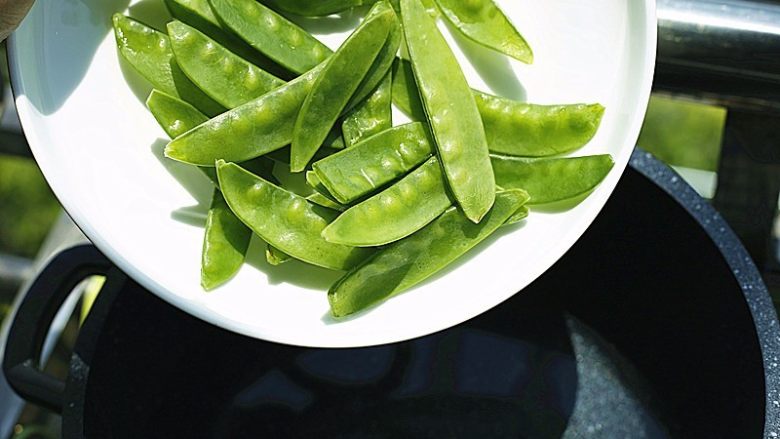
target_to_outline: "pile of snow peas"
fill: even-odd
[[[611,156],[562,157],[590,142],[598,129],[605,109],[599,104],[538,105],[515,101],[472,90],[436,22],[444,19],[461,36],[524,63],[533,63],[532,48],[492,0],[164,0],[173,18],[162,31],[118,13],[112,17],[120,57],[154,86],[146,105],[171,140],[165,150],[166,157],[198,167],[214,184],[213,200],[207,216],[202,255],[201,284],[208,291],[228,282],[241,269],[253,235],[267,242],[266,260],[273,266],[295,260],[346,273],[327,293],[333,316],[340,317],[362,311],[425,280],[460,257],[500,228],[523,221],[530,213],[529,206],[583,199],[604,179],[614,165]],[[319,17],[354,9],[366,12],[360,24],[335,52],[288,18],[294,15]],[[409,116],[411,123],[393,125],[392,104]],[[306,184],[292,184],[296,176]]]

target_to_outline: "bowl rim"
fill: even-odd
[[[461,313],[459,319],[450,319],[447,326],[429,324],[423,328],[406,329],[398,332],[378,331],[368,337],[362,336],[341,340],[324,337],[261,333],[257,328],[211,311],[205,307],[194,306],[183,297],[170,291],[160,283],[139,269],[127,258],[116,250],[112,244],[96,229],[67,190],[54,183],[41,166],[43,175],[55,196],[76,225],[92,243],[123,271],[145,288],[172,305],[200,319],[228,330],[255,338],[285,344],[305,347],[344,348],[373,346],[397,342],[427,335],[464,322],[502,303],[515,294],[517,290],[502,296],[490,306],[475,313]],[[27,93],[22,76],[23,68],[19,59],[23,47],[17,34],[12,34],[8,41],[8,56],[11,85],[21,125],[37,163],[46,162],[44,142],[34,127],[33,115],[34,109],[28,100],[19,98]],[[657,42],[657,25],[656,0],[643,0],[645,23],[638,36],[645,43],[646,49],[642,57],[643,81],[638,87],[636,108],[631,109],[644,114],[649,101],[654,77]],[[634,146],[626,145],[624,152],[616,160],[612,173],[612,186],[602,203],[594,211],[593,216],[567,232],[567,236],[558,243],[555,253],[556,257],[540,271],[534,270],[532,280],[551,267],[584,233],[604,206],[621,175],[626,170]],[[638,135],[643,121],[643,117],[634,117],[626,132]]]

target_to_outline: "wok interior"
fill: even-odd
[[[329,350],[289,347],[245,338],[205,324],[165,304],[132,283],[113,303],[96,346],[85,391],[84,432],[91,437],[306,437],[314,435],[348,437],[426,437],[432,433],[449,437],[580,437],[584,435],[647,437],[756,437],[762,434],[764,421],[764,370],[756,333],[745,299],[732,273],[711,239],[680,205],[635,171],[629,171],[594,225],[561,261],[523,292],[498,307],[454,329],[404,343],[363,349]]]

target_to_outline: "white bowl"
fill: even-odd
[[[204,216],[211,196],[210,184],[197,170],[161,157],[167,138],[143,105],[150,88],[133,70],[121,66],[111,30],[111,13],[129,9],[129,14],[162,27],[167,19],[161,0],[83,0],[77,1],[38,1],[9,43],[12,80],[21,121],[38,164],[59,200],[84,233],[118,266],[153,293],[189,313],[221,327],[256,338],[295,345],[325,347],[354,347],[401,341],[451,327],[492,308],[524,288],[557,261],[587,229],[609,197],[626,166],[639,133],[651,87],[655,59],[656,27],[655,0],[501,0],[497,1],[533,46],[536,62],[528,67],[469,43],[451,44],[472,86],[504,96],[539,103],[600,102],[607,108],[598,136],[575,155],[611,153],[617,163],[613,171],[591,196],[571,210],[556,213],[533,211],[524,226],[499,235],[475,249],[445,273],[354,318],[337,323],[330,318],[325,291],[341,274],[293,262],[274,268],[265,263],[262,245],[254,242],[248,262],[232,282],[209,294],[199,287],[200,258]],[[315,28],[326,44],[336,48],[349,31],[340,21]],[[577,279],[571,279],[572,294],[576,294]],[[302,20],[304,27],[315,22]]]

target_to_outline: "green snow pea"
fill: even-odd
[[[154,89],[147,98],[146,105],[159,124],[170,138],[172,139],[188,131],[194,127],[208,120],[208,117],[189,104],[179,99],[158,90]],[[215,170],[211,168],[198,167],[211,181],[217,184],[217,178]]]
[[[445,180],[438,159],[432,156],[428,161],[395,184],[382,192],[350,208],[323,230],[322,235],[329,242],[360,247],[370,247],[384,245],[406,237],[421,229],[440,215],[453,204],[447,193]]]
[[[421,1],[427,13],[433,18],[437,19],[440,15],[439,9],[434,2],[434,0],[421,0]],[[396,12],[400,14],[400,0],[390,0],[391,3]]]
[[[322,267],[338,270],[349,269],[370,255],[371,250],[340,245],[327,242],[321,236],[322,230],[335,219],[338,213],[332,210],[313,205],[304,198],[283,189],[243,169],[236,164],[220,161],[216,164],[221,189],[228,204],[237,217],[268,243],[294,258]]]
[[[277,249],[269,244],[266,248],[266,259],[268,263],[274,266],[277,266],[292,260],[290,256],[283,252]]]
[[[156,88],[173,96],[178,97],[190,103],[200,110],[208,115],[216,115],[225,110],[205,94],[182,72],[175,59],[168,36],[142,23],[118,13],[112,17],[117,45],[120,53],[126,61]]]
[[[313,190],[315,192],[305,198],[315,204],[331,209],[342,212],[346,210],[347,206],[343,205],[335,200],[335,198],[331,195],[327,189],[322,183],[318,176],[312,171],[306,171],[306,182]]]
[[[166,156],[176,160],[201,166],[214,166],[215,160],[222,159],[234,162],[242,162],[279,149],[290,143],[296,118],[303,102],[321,68],[321,66],[258,98],[224,113],[202,124],[181,136],[174,139],[167,145],[165,152]]]
[[[205,290],[210,290],[223,284],[233,277],[243,264],[252,235],[251,230],[242,224],[229,209],[219,190],[215,189],[207,216],[202,250],[201,283]],[[206,120],[206,116],[187,103],[157,90],[153,90],[147,101],[148,108],[169,136],[174,137]],[[199,168],[216,184],[217,178],[214,168]]]
[[[243,104],[285,84],[285,82],[234,54],[198,30],[179,21],[171,21],[167,26],[172,48],[178,64],[187,76],[203,91],[226,108],[234,108]]]
[[[453,24],[456,29],[468,38],[484,46],[514,58],[530,65],[533,61],[533,54],[529,45],[502,11],[492,0],[435,0],[446,19]]]
[[[366,139],[353,147],[339,152],[314,163],[312,168],[323,184],[336,200],[343,204],[348,204],[369,194],[404,175],[428,159],[434,151],[428,136],[427,126],[418,122],[391,128]]]
[[[272,10],[254,0],[208,0],[214,12],[225,25],[241,38],[253,47],[284,67],[295,73],[300,74],[312,69],[331,55],[332,51],[309,33]]]
[[[161,91],[153,89],[146,101],[147,107],[169,137],[174,138],[207,121],[208,117],[189,104],[179,99]]]
[[[317,193],[318,193],[332,201],[337,203],[335,199],[323,184],[315,172],[311,171],[307,171],[305,175],[306,180],[308,185]]]
[[[427,117],[420,97],[419,90],[415,81],[411,64],[409,61],[399,58],[395,58],[393,66],[392,102],[402,111],[414,121],[426,121]]]
[[[154,89],[147,100],[147,105],[154,117],[170,137],[180,135],[208,119],[188,103]],[[264,177],[272,179],[273,161],[265,157],[260,157],[240,164],[254,173],[258,173]],[[199,167],[214,183],[218,185],[216,171],[213,167]]]
[[[400,23],[397,18],[393,9],[386,1],[380,1],[373,6],[366,15],[364,22],[376,15],[380,15],[388,13],[392,13],[394,17],[387,40],[377,56],[375,61],[369,70],[362,82],[359,89],[354,93],[346,107],[347,111],[353,108],[368,96],[374,92],[377,87],[384,79],[387,73],[391,68],[403,38],[403,34]]]
[[[326,16],[360,6],[375,4],[377,0],[262,0],[262,2],[274,8],[285,12],[302,16]]]
[[[428,16],[419,0],[401,0],[402,21],[414,74],[433,134],[438,154],[451,190],[458,204],[469,219],[477,223],[490,209],[495,199],[495,182],[490,162],[487,140],[482,122],[474,98],[456,59],[432,18]]]
[[[289,72],[273,62],[267,57],[236,36],[230,30],[225,29],[214,14],[207,0],[165,0],[166,6],[174,18],[199,30],[232,52],[269,72],[284,78],[292,78]]]
[[[262,96],[245,104],[230,110],[204,123],[169,143],[165,152],[167,157],[183,162],[201,166],[214,166],[214,161],[220,159],[236,162],[242,162],[277,150],[291,142],[295,122],[304,100],[310,91],[314,81],[325,65],[321,64],[305,74]],[[355,96],[367,96],[377,85],[381,77],[375,82],[363,82]],[[385,59],[377,58],[375,65],[391,64],[395,54],[385,50],[390,40],[382,50]],[[327,146],[338,146],[337,138],[335,143]]]
[[[390,28],[395,18],[391,9],[385,13],[374,15],[363,22],[326,63],[325,67],[317,78],[303,104],[295,125],[291,147],[291,170],[296,173],[303,170],[320,147],[340,115],[345,109],[351,97],[358,88],[387,40]]]
[[[243,264],[252,233],[232,212],[226,203],[220,191],[215,188],[211,205],[207,217],[203,244],[201,270],[201,284],[206,291],[211,290],[223,284],[229,280],[236,274]]]
[[[375,91],[365,100],[361,103],[346,116],[342,124],[342,131],[345,143],[349,147],[353,146],[368,137],[392,127],[392,76],[389,71]]]
[[[482,119],[490,151],[496,153],[520,156],[539,157],[567,153],[582,147],[591,140],[599,128],[605,109],[599,104],[541,105],[524,103],[472,90]],[[393,89],[393,101],[397,106],[414,120],[425,120],[425,115],[412,72],[411,64],[407,60],[397,59],[394,66]]]
[[[342,134],[339,130],[334,127],[328,135],[320,148],[329,148],[339,150],[346,148],[346,145]]]
[[[306,197],[307,200],[317,205],[341,212],[346,211],[347,207],[336,202],[319,192],[316,192]]]
[[[527,194],[518,190],[510,190],[497,193],[494,205],[478,225],[468,219],[457,209],[451,208],[427,226],[411,236],[396,242],[379,251],[349,272],[329,289],[328,296],[332,314],[337,317],[341,317],[361,311],[378,302],[410,288],[431,276],[448,265],[489,236],[515,214],[527,200]]]
[[[605,110],[600,104],[540,105],[523,103],[482,93],[475,93],[475,98],[482,117],[491,152],[519,156],[540,157],[571,152],[587,144],[596,134]]]
[[[290,152],[289,148],[284,148],[265,155],[270,159],[278,163],[286,165],[289,167],[290,159]],[[345,148],[334,148],[331,146],[322,146],[318,151],[314,159],[316,160],[320,160],[330,156]]]
[[[217,18],[207,0],[164,0],[166,6],[173,17],[200,29],[204,32],[208,34],[214,31],[224,32],[222,25]]]
[[[524,220],[530,215],[530,210],[527,206],[523,206],[515,212],[505,223],[505,225],[511,225],[516,224]]]
[[[495,172],[497,185],[507,189],[521,188],[527,191],[531,197],[529,204],[543,204],[571,199],[592,191],[607,175],[612,168],[614,163],[610,155],[598,155],[568,158],[547,158],[535,159],[495,155],[491,155],[491,160]]]

